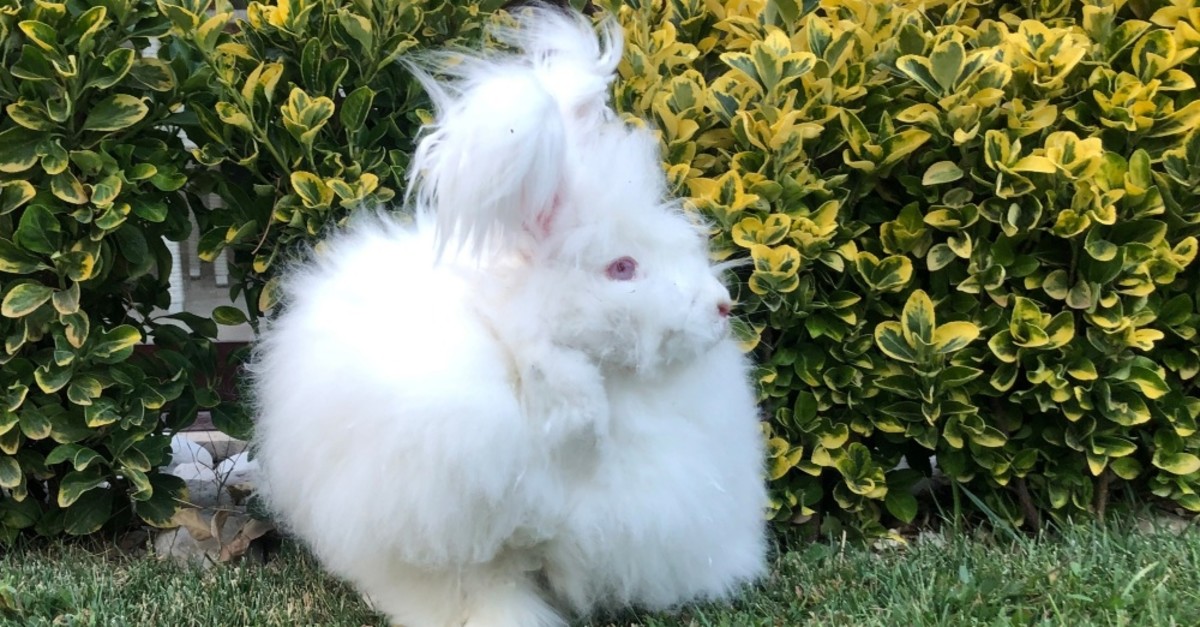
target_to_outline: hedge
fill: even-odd
[[[1041,515],[1101,514],[1117,492],[1154,496],[1174,507],[1200,512],[1196,377],[1198,370],[1196,237],[1200,215],[1200,113],[1195,80],[1200,59],[1200,9],[1185,3],[1042,0],[1023,3],[880,0],[662,0],[596,4],[626,27],[627,47],[613,101],[632,123],[648,123],[662,138],[664,168],[675,190],[711,223],[715,257],[749,261],[733,276],[740,336],[757,361],[775,521],[878,536],[914,519],[920,508],[911,487],[931,470],[931,461],[988,510],[1016,523],[1036,526]],[[395,58],[412,50],[458,43],[475,46],[499,2],[304,0],[249,4],[245,20],[235,19],[227,2],[160,0],[155,5],[171,26],[163,51],[181,82],[185,112],[142,124],[139,138],[177,123],[196,144],[184,198],[215,191],[224,206],[172,205],[171,215],[194,210],[204,258],[232,250],[233,296],[253,325],[274,306],[272,279],[281,259],[362,205],[396,204],[416,129],[429,118],[426,99]],[[3,210],[0,235],[7,240],[34,204]],[[223,408],[226,428],[244,434],[252,425],[235,408]],[[5,51],[18,49],[28,34],[4,30]],[[150,21],[156,20],[149,2],[136,2]],[[243,316],[222,310],[222,322],[240,322]],[[4,181],[30,180],[26,174],[4,173]]]
[[[12,541],[23,528],[47,535],[93,533],[107,524],[117,528],[135,517],[150,524],[167,525],[185,486],[179,479],[156,472],[170,456],[169,433],[194,420],[199,406],[218,402],[212,384],[216,330],[211,320],[188,314],[164,316],[172,258],[165,241],[183,241],[191,231],[185,187],[189,159],[171,123],[183,101],[180,81],[189,71],[143,51],[170,27],[151,2],[109,0],[93,3],[0,0],[0,198],[0,430],[0,544]],[[155,352],[134,350],[143,341],[154,342]]]
[[[1148,491],[1192,512],[1200,511],[1196,381],[1200,360],[1195,334],[1197,224],[1200,220],[1200,108],[1195,83],[1200,10],[1182,4],[1066,1],[1006,3],[837,0],[818,2],[674,2],[621,9],[631,45],[617,97],[627,112],[650,117],[662,129],[666,165],[675,182],[717,224],[713,236],[718,255],[753,259],[739,299],[748,343],[759,357],[762,400],[769,417],[776,519],[805,520],[819,512],[853,513],[854,528],[878,534],[890,520],[911,521],[918,508],[909,488],[935,455],[941,470],[1011,522],[1037,524],[1038,513],[1102,512],[1115,488]],[[895,469],[903,455],[912,469]]]

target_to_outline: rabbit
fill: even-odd
[[[654,133],[618,118],[607,97],[622,52],[620,27],[609,17],[598,29],[581,14],[534,5],[492,33],[509,51],[431,54],[409,64],[432,98],[435,120],[421,130],[409,173],[408,211],[360,211],[280,276],[281,309],[264,325],[249,366],[256,423],[254,445],[264,501],[285,530],[307,545],[325,569],[353,585],[396,624],[412,627],[554,627],[576,616],[629,607],[666,612],[690,602],[727,599],[763,576],[768,560],[764,439],[748,358],[730,335],[731,295],[709,253],[706,226],[670,197]]]

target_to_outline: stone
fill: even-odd
[[[171,462],[165,467],[169,469],[179,465],[193,463],[212,468],[214,464],[212,454],[205,447],[182,434],[176,434],[171,441],[171,450],[172,454]]]
[[[249,458],[249,452],[243,451],[224,460],[216,467],[216,476],[220,478],[225,485],[255,484],[258,470],[258,462]]]
[[[188,502],[194,506],[203,508],[228,506],[233,504],[232,496],[224,489],[225,484],[211,467],[207,467],[197,461],[178,465],[167,470],[167,474],[172,474],[185,481],[188,491]]]

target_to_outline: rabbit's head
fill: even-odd
[[[436,122],[427,128],[414,155],[410,188],[420,210],[434,214],[441,244],[471,251],[496,277],[510,304],[504,311],[562,345],[583,351],[604,367],[647,373],[699,355],[727,336],[731,298],[709,256],[706,229],[668,197],[656,137],[646,129],[622,123],[607,104],[608,88],[621,56],[620,33],[611,21],[605,24],[602,41],[583,17],[536,7],[525,14],[515,29],[498,32],[498,37],[521,51],[515,54],[443,58],[438,70],[450,80],[437,80],[418,70],[438,109]]]

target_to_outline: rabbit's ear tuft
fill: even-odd
[[[486,249],[519,247],[521,238],[544,237],[551,223],[565,175],[567,149],[565,131],[558,104],[530,71],[494,65],[486,77],[479,77],[457,97],[440,93],[439,118],[421,140],[413,157],[409,188],[421,206],[435,213],[440,247],[452,242],[461,244],[481,255]]]
[[[604,29],[603,44],[591,24],[581,16],[537,6],[517,14],[516,26],[494,29],[492,37],[518,51],[510,54],[438,55],[408,63],[434,102],[436,121],[424,129],[410,166],[408,190],[421,209],[435,213],[440,247],[456,243],[479,255],[490,250],[518,250],[551,235],[568,189],[571,164],[578,160],[572,149],[613,115],[607,104],[607,91],[621,53],[619,29],[611,20]]]

